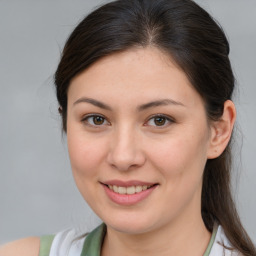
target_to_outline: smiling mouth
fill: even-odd
[[[150,186],[144,185],[139,185],[126,187],[114,185],[109,185],[105,184],[108,188],[116,193],[124,195],[131,195],[136,194],[149,189],[157,185],[158,184],[148,185]]]

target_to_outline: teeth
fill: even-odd
[[[135,188],[133,185],[132,187],[128,187],[126,190],[126,193],[132,195],[130,194],[135,194]]]
[[[137,193],[141,192],[143,190],[142,186],[136,186],[135,190],[136,192]]]
[[[109,189],[110,189],[115,192],[121,194],[125,194],[132,195],[136,193],[141,193],[139,192],[144,191],[153,186],[145,186],[147,185],[139,186],[141,185],[136,186],[124,187],[113,185],[108,185]]]
[[[126,194],[127,190],[126,192],[127,189],[124,187],[118,187],[118,193],[121,194]]]

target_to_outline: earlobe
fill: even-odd
[[[227,146],[230,140],[232,133],[236,117],[236,111],[234,103],[230,100],[227,100],[224,104],[224,108],[222,117],[217,121],[212,122],[211,127],[211,138],[208,153],[208,159],[212,159],[216,158],[221,155]]]

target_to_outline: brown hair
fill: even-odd
[[[64,131],[66,131],[67,107],[67,90],[72,79],[102,57],[134,47],[141,47],[154,46],[170,55],[186,74],[191,83],[204,100],[209,120],[218,120],[223,114],[224,102],[232,97],[235,81],[229,59],[229,44],[223,31],[208,13],[191,0],[119,0],[108,3],[97,9],[80,22],[68,39],[64,48],[61,60],[55,75],[55,81],[57,92],[57,96],[61,109]],[[222,226],[232,246],[246,256],[256,255],[256,250],[240,221],[231,193],[230,183],[231,167],[231,153],[230,143],[220,157],[207,161],[204,173],[202,195],[202,216],[208,231],[213,231],[213,226],[216,221]]]

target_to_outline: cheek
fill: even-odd
[[[73,173],[75,178],[78,177],[80,178],[85,177],[92,177],[95,175],[95,171],[100,164],[103,158],[104,148],[102,141],[88,137],[82,132],[75,130],[70,129],[67,133],[67,137],[68,147],[71,165]]]
[[[206,151],[205,142],[198,138],[193,138],[187,139],[183,137],[178,138],[178,135],[175,139],[165,140],[164,144],[159,143],[158,147],[154,147],[154,151],[151,151],[150,157],[155,168],[157,170],[161,173],[161,178],[160,182],[164,190],[164,194],[169,196],[161,197],[161,202],[159,201],[162,205],[167,205],[168,211],[172,216],[178,215],[185,207],[193,205],[199,205],[201,200],[201,195],[202,179],[204,168],[206,161]],[[163,210],[163,216],[166,214]],[[195,207],[192,209],[199,209]],[[167,209],[163,207],[163,209]]]
[[[184,176],[192,176],[199,172],[202,174],[207,157],[207,141],[205,137],[184,136],[178,136],[178,135],[169,138],[163,142],[156,142],[154,147],[151,147],[152,150],[147,154],[150,155],[149,159],[151,159],[153,164],[160,169],[164,176],[171,177],[173,182],[177,181],[173,178],[180,178]]]

